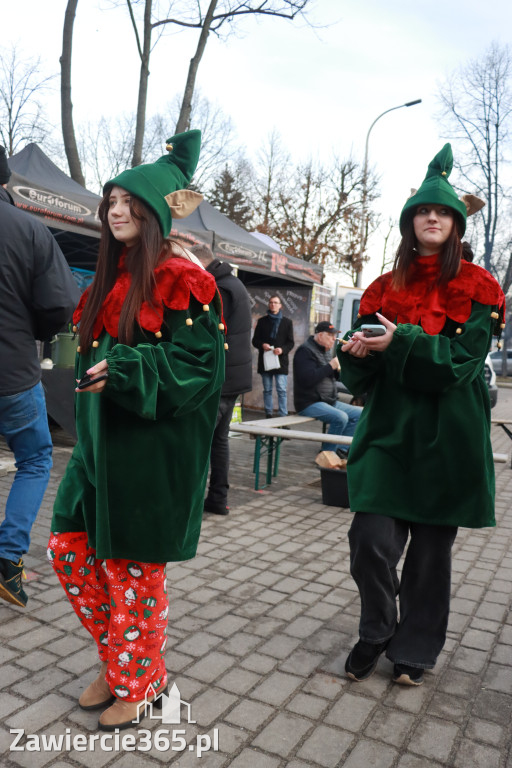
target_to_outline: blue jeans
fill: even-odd
[[[328,434],[336,434],[346,436],[353,436],[363,408],[359,406],[354,406],[346,403],[337,401],[333,406],[323,402],[314,403],[299,411],[300,415],[311,417],[329,424]],[[339,445],[334,445],[330,443],[322,443],[320,450],[335,451],[339,448],[347,448],[347,446]]]
[[[272,392],[273,384],[273,380],[275,380],[276,389],[278,401],[278,412],[279,416],[284,416],[288,415],[287,402],[287,374],[282,374],[262,373],[264,409],[267,415],[272,415],[273,411],[273,397]]]
[[[7,396],[0,396],[0,432],[6,440],[9,449],[13,452],[17,469],[5,507],[5,517],[0,527],[0,557],[16,562],[29,549],[31,529],[35,520],[48,484],[52,462],[52,444],[48,424],[45,400],[42,386],[39,382],[36,386],[24,392]]]

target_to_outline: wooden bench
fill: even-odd
[[[279,471],[280,449],[282,441],[288,439],[297,439],[316,442],[336,444],[350,445],[353,437],[346,437],[338,435],[331,435],[320,432],[299,431],[290,429],[290,427],[305,423],[319,421],[311,417],[297,415],[247,421],[230,425],[230,431],[249,435],[255,437],[255,448],[253,464],[253,472],[255,476],[255,490],[260,490],[271,484],[272,478],[277,476]],[[265,484],[260,487],[260,459],[266,454],[267,458]]]
[[[282,441],[288,439],[299,439],[305,441],[336,444],[350,446],[353,437],[348,437],[320,432],[314,432],[294,430],[289,427],[310,422],[316,422],[315,418],[297,415],[254,420],[230,424],[230,431],[249,435],[255,437],[255,449],[253,463],[253,472],[255,476],[255,490],[260,490],[270,485],[273,477],[277,477],[279,469],[280,449]],[[265,453],[267,458],[265,484],[260,487],[260,462]],[[491,419],[492,423],[503,427],[512,440],[512,434],[506,425],[512,425],[512,421],[496,419]],[[493,458],[496,463],[507,463],[509,455],[500,453],[493,453]]]

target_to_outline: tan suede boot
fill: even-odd
[[[100,715],[98,723],[98,728],[103,731],[114,731],[117,729],[122,730],[128,728],[133,727],[144,719],[146,712],[145,699],[139,701],[131,702],[116,698],[114,703]],[[163,705],[163,701],[160,693],[167,694],[168,690],[166,686],[157,693],[157,698],[154,704],[155,708],[161,709]],[[151,702],[154,697],[151,697],[146,701]],[[136,723],[132,722],[137,719]]]
[[[109,705],[115,698],[111,692],[105,678],[107,670],[107,662],[102,662],[100,671],[97,677],[83,692],[79,699],[79,706],[84,710],[91,711],[103,708]]]

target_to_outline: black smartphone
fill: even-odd
[[[100,381],[104,380],[108,378],[108,373],[101,374],[97,376],[93,377],[89,374],[86,373],[80,380],[76,385],[76,389],[85,389]]]

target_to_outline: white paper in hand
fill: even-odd
[[[264,368],[266,372],[279,368],[280,366],[279,356],[274,354],[273,349],[263,352],[263,360]]]

